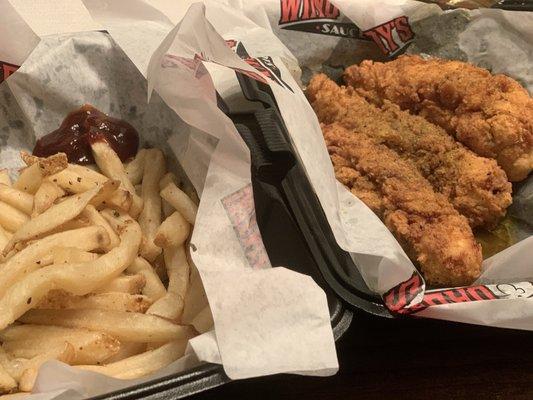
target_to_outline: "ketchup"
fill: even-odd
[[[124,121],[110,117],[87,103],[80,108],[68,114],[58,129],[44,136],[38,140],[32,154],[39,157],[47,157],[60,152],[66,153],[69,162],[80,164],[91,164],[95,163],[90,144],[99,141],[106,141],[123,162],[136,155],[139,142],[139,136],[136,130],[131,125]]]

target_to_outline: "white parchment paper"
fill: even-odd
[[[69,111],[87,102],[113,116],[127,120],[139,131],[143,144],[162,148],[168,156],[170,166],[183,170],[201,196],[197,220],[191,241],[192,257],[201,275],[215,323],[215,332],[208,332],[192,340],[186,356],[154,375],[136,381],[122,381],[74,369],[57,362],[49,362],[41,368],[35,388],[39,398],[53,399],[59,393],[70,398],[94,396],[188,369],[203,362],[221,363],[229,376],[235,379],[285,372],[319,375],[333,374],[338,367],[326,296],[310,278],[281,267],[272,268],[263,255],[261,268],[255,268],[255,261],[243,244],[259,250],[264,249],[255,221],[254,201],[248,196],[230,196],[250,190],[250,164],[248,151],[231,122],[217,107],[214,85],[206,70],[194,70],[168,57],[169,47],[175,56],[187,57],[191,54],[181,38],[195,35],[191,24],[173,25],[155,9],[150,24],[144,25],[134,18],[145,14],[145,3],[126,2],[131,13],[118,13],[112,7],[106,18],[116,24],[108,31],[115,32],[116,42],[105,32],[83,32],[44,36],[19,69],[0,85],[0,165],[14,170],[21,165],[18,154],[21,149],[30,150],[37,138],[55,129]],[[245,210],[251,229],[256,229],[252,242],[245,242],[233,225],[230,210]],[[138,30],[114,30],[122,24],[130,26],[130,22],[137,23]],[[202,33],[211,39],[217,33],[206,23]],[[201,8],[193,12],[191,21],[204,15]],[[132,11],[141,9],[139,16]]]
[[[314,72],[321,70],[337,79],[345,67],[368,58],[380,60],[403,52],[420,53],[468,61],[498,73],[505,73],[521,82],[532,93],[533,13],[484,9],[472,11],[462,10],[444,12],[437,6],[409,0],[335,0],[318,4],[306,1],[286,1],[260,0],[255,2],[228,1],[235,13],[265,29],[265,15],[272,30],[294,54],[303,72],[303,85]],[[377,293],[384,294],[418,274],[397,242],[375,215],[360,201],[336,181],[315,115],[297,87],[294,94],[276,85],[271,85],[282,115],[339,245],[350,253],[369,287]],[[530,261],[533,254],[533,239],[530,226],[519,231],[521,241],[484,261],[482,275],[472,286],[498,284],[489,288],[495,300],[480,298],[475,301],[442,305],[433,304],[416,315],[494,326],[533,330],[530,316],[533,311],[533,303],[525,299],[533,296],[532,284],[533,268]],[[227,18],[219,2],[207,1],[208,7],[207,17],[226,39],[236,37],[244,43],[251,57],[264,55],[261,41],[239,34],[239,29],[225,26]],[[531,224],[533,178],[527,180],[518,186],[509,214]],[[352,29],[343,32],[359,32],[354,38],[332,33],[331,26],[352,21]],[[422,291],[405,306],[415,306],[424,299],[424,294],[435,295],[431,290],[424,293],[424,284],[420,279]],[[404,24],[408,21],[412,35],[404,35],[397,28],[398,21]],[[370,41],[368,31],[380,32],[380,44]],[[276,64],[284,77],[292,70],[292,62],[288,69]],[[292,16],[293,22],[286,23],[287,16]],[[508,315],[498,310],[508,310]],[[218,12],[210,14],[210,8]],[[508,285],[512,290],[499,285]]]

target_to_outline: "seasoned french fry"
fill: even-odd
[[[164,189],[169,183],[173,183],[177,186],[179,186],[179,182],[175,174],[171,172],[168,172],[163,176],[159,182],[159,189],[160,191]]]
[[[20,325],[12,328],[23,328],[22,338],[18,338],[16,330],[11,336],[16,336],[15,340],[4,341],[2,347],[9,355],[19,358],[32,358],[44,353],[51,348],[56,348],[66,342],[72,344],[75,350],[74,358],[70,361],[72,365],[101,363],[109,359],[118,353],[121,347],[120,342],[111,336],[104,333],[91,331],[83,329],[76,329],[52,326],[36,325]],[[32,336],[27,336],[30,331]]]
[[[146,282],[144,275],[140,274],[134,275],[122,275],[115,278],[111,281],[98,288],[93,291],[95,293],[100,293],[115,292],[133,294],[140,294]]]
[[[75,351],[72,344],[65,342],[63,345],[48,349],[46,352],[36,356],[26,361],[22,362],[13,363],[15,370],[17,373],[22,369],[19,382],[19,389],[23,391],[31,391],[34,385],[40,366],[45,362],[53,359],[67,363],[71,363],[75,356]]]
[[[165,161],[162,151],[155,149],[149,149],[146,154],[146,164],[151,167],[145,168],[142,183],[142,191],[144,203],[143,209],[139,217],[139,223],[143,232],[143,240],[141,248],[141,255],[149,261],[153,261],[161,252],[161,248],[155,245],[153,241],[155,236],[156,231],[161,222],[161,198],[158,193],[158,184],[165,172]]]
[[[0,394],[5,393],[7,393],[11,391],[17,387],[17,383],[6,370],[3,366],[4,365],[0,364]]]
[[[160,190],[164,189],[168,183],[172,182],[173,183],[177,185],[178,185],[178,180],[174,173],[169,172],[160,180],[159,185]],[[165,200],[162,200],[162,209],[163,215],[167,218],[174,212],[175,212],[174,208]]]
[[[68,159],[66,154],[61,152],[55,154],[45,158],[43,158],[31,155],[29,153],[22,151],[21,153],[21,157],[28,167],[30,167],[37,164],[41,172],[43,178],[54,174],[63,170],[67,168],[68,164]]]
[[[167,294],[155,302],[147,311],[147,313],[163,317],[173,321],[179,321],[182,315],[184,306],[184,300],[189,283],[189,278],[190,268],[185,254],[185,250],[183,246],[177,247],[168,247],[164,249],[164,255],[169,281]]]
[[[102,366],[86,365],[77,367],[79,368],[96,372],[121,379],[135,379],[152,373],[168,365],[183,356],[187,345],[188,340],[177,340],[167,343],[156,349],[147,351],[143,353],[109,364]]]
[[[9,171],[6,169],[0,169],[0,183],[5,185],[10,186],[12,185],[11,179],[9,175]]]
[[[84,228],[57,233],[38,240],[16,254],[0,266],[0,298],[4,295],[6,290],[25,275],[34,271],[42,267],[53,263],[54,259],[54,253],[59,246],[74,247],[80,250],[90,251],[107,246],[109,242],[109,238],[105,229],[99,226],[92,226]]]
[[[127,273],[134,274],[142,274],[145,279],[145,284],[142,290],[142,294],[155,301],[162,297],[166,294],[166,290],[164,286],[159,277],[148,262],[141,257],[137,257],[134,261],[126,270]]]
[[[0,184],[0,200],[14,207],[28,215],[32,213],[34,199],[32,195],[20,190],[16,189],[4,184]]]
[[[19,177],[12,187],[30,194],[35,194],[39,187],[41,183],[43,177],[38,163],[36,163],[24,169],[20,172]]]
[[[125,168],[125,173],[132,185],[136,185],[141,183],[144,171],[146,154],[147,150],[146,149],[142,149],[138,151],[138,152],[135,158],[130,162],[128,164]]]
[[[5,394],[0,396],[0,400],[22,400],[23,398],[27,398],[30,393],[26,392],[17,392],[15,393]]]
[[[102,205],[106,206],[120,189],[119,188],[120,182],[116,180],[108,180],[101,185],[101,189],[98,195],[93,198],[90,202],[94,207]],[[123,210],[128,211],[131,204],[131,197],[129,193],[122,191],[124,194],[119,195],[120,207],[127,207]]]
[[[209,306],[206,306],[199,314],[194,317],[191,323],[194,327],[199,333],[204,333],[209,331],[213,328],[214,324],[213,317]]]
[[[185,305],[181,320],[181,323],[186,324],[192,324],[194,319],[208,304],[207,297],[198,270],[192,265],[191,267],[189,287],[185,297]]]
[[[191,232],[191,226],[179,212],[176,211],[163,221],[157,230],[154,240],[154,243],[158,246],[163,248],[173,246],[175,247],[183,244],[189,236]]]
[[[71,196],[64,201],[55,205],[26,223],[18,229],[4,250],[4,254],[12,249],[18,243],[28,241],[48,232],[79,215],[93,198],[101,192],[102,187],[97,187],[82,194]]]
[[[11,232],[15,232],[23,226],[29,219],[27,215],[21,211],[1,201],[0,202],[0,225]]]
[[[187,338],[194,333],[194,329],[189,326],[178,325],[157,316],[139,313],[83,309],[85,310],[30,310],[19,319],[23,322],[27,323],[49,325],[56,325],[74,328],[83,328],[103,332],[115,337],[121,341],[136,342],[140,343],[163,342]]]
[[[49,292],[48,294],[36,308],[39,309],[90,309],[109,310],[144,313],[152,303],[148,297],[142,295],[117,292],[90,294],[83,296],[75,296],[63,291],[59,290]]]
[[[7,244],[9,242],[10,238],[4,228],[0,225],[0,252],[2,251]]]
[[[103,185],[108,179],[108,178],[101,174],[86,167],[73,164],[69,164],[67,168],[59,172],[48,177],[48,180],[56,184],[65,190],[70,193],[82,193],[91,189],[97,186]]]
[[[107,232],[110,238],[110,243],[106,250],[110,250],[118,245],[120,241],[118,236],[104,217],[96,210],[94,206],[88,204],[82,214],[84,216],[89,220],[91,224],[96,225],[102,226]]]
[[[147,345],[144,343],[140,343],[120,341],[120,348],[118,352],[108,359],[106,361],[108,364],[123,360],[123,359],[145,352],[147,349]],[[85,363],[88,364],[95,364],[93,363]]]
[[[136,194],[133,184],[129,180],[122,163],[119,157],[106,141],[100,141],[91,144],[91,147],[96,163],[100,169],[108,178],[120,181],[123,188],[129,192],[132,196],[132,204],[129,212],[132,217],[137,218],[143,207],[143,199]]]
[[[161,192],[161,197],[173,206],[190,224],[194,225],[198,208],[196,204],[180,189],[173,183],[169,183]]]
[[[74,358],[74,349],[71,344],[64,342],[56,346],[47,349],[46,352],[40,354],[30,359],[11,359],[2,348],[0,352],[0,363],[9,374],[11,376],[18,382],[20,387],[20,381],[23,374],[26,370],[34,368],[37,369],[46,361],[51,359],[55,359],[69,363]],[[31,390],[26,389],[19,388],[22,390],[27,391]]]
[[[0,329],[4,328],[30,309],[36,306],[47,294],[52,289],[62,289],[76,295],[84,295],[89,293],[120,274],[137,256],[141,238],[140,228],[134,220],[130,219],[125,221],[120,234],[121,244],[94,261],[76,264],[63,264],[60,269],[54,265],[47,266],[28,274],[9,287],[0,299]]]
[[[43,180],[33,199],[33,205],[32,218],[44,212],[49,209],[53,205],[55,201],[66,194],[66,192],[53,182],[45,180]]]
[[[95,260],[100,256],[95,253],[88,252],[74,247],[56,247],[53,252],[53,264],[60,264],[81,263]]]
[[[94,188],[105,184],[109,179],[103,175],[86,167],[74,164],[71,164],[64,170],[47,178],[51,182],[55,183],[68,193],[82,193]],[[97,205],[104,201],[109,206],[115,207],[123,210],[128,211],[131,205],[131,195],[125,190],[118,189],[119,182],[112,184],[109,190],[114,189],[107,198],[102,198],[105,193],[100,196],[100,203],[96,204],[94,200],[92,203]]]

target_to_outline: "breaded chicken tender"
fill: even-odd
[[[481,247],[476,241],[465,217],[461,216],[444,196],[435,192],[429,183],[410,162],[403,160],[398,154],[358,131],[350,131],[338,124],[322,125],[324,137],[334,166],[337,179],[347,187],[381,218],[397,239],[411,259],[417,263],[427,283],[434,286],[457,286],[468,285],[479,276],[482,260]]]
[[[346,69],[344,79],[347,84],[355,88],[358,93],[379,106],[386,105],[388,100],[398,105],[402,109],[421,116],[443,128],[458,140],[477,154],[486,157],[494,158],[506,173],[509,180],[513,182],[525,179],[533,168],[533,100],[525,89],[517,82],[511,78],[501,74],[493,75],[486,70],[464,62],[434,58],[425,59],[414,55],[404,55],[393,61],[382,63],[367,60]]]
[[[395,105],[386,101],[382,109],[369,103],[351,88],[341,87],[322,74],[314,76],[307,88],[308,97],[320,121],[327,124],[337,122],[349,129],[365,134],[398,153],[401,158],[413,164],[430,183],[435,191],[445,196],[462,215],[466,216],[472,227],[493,227],[505,215],[507,207],[511,204],[511,185],[508,181],[504,172],[494,160],[478,156],[457,142],[442,129],[420,117],[401,110]]]

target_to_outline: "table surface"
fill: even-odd
[[[194,400],[222,399],[341,399],[350,398],[363,400],[440,399],[496,399],[533,400],[533,332],[496,329],[421,319],[392,320],[361,314],[355,316],[350,328],[337,345],[340,369],[335,376],[322,378],[281,375],[242,381],[234,382],[193,397]]]

